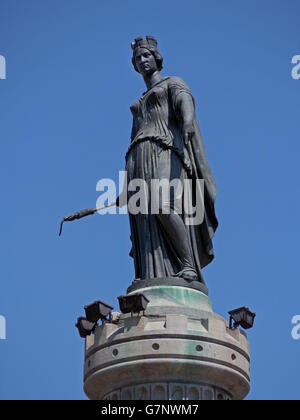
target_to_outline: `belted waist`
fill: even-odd
[[[190,161],[184,156],[184,152],[180,152],[177,148],[165,141],[170,139],[164,139],[160,137],[159,137],[151,136],[153,137],[142,138],[144,137],[139,137],[132,141],[132,142],[129,146],[129,147],[125,156],[126,162],[131,152],[138,144],[148,141],[158,143],[163,149],[168,150],[168,149],[174,152],[182,162],[183,166],[190,176],[191,174],[192,176],[192,169]]]

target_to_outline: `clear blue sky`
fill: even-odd
[[[300,399],[299,342],[291,338],[292,316],[300,314],[299,223],[300,206],[299,185],[299,125],[300,81],[291,78],[292,57],[300,53],[300,0],[187,0],[141,1],[64,0],[0,0],[0,52],[7,60],[7,80],[0,80],[1,192],[1,276],[0,313],[7,319],[7,341],[0,340],[0,399],[82,399],[83,342],[74,327],[76,318],[84,313],[83,306],[98,298],[113,304],[118,311],[117,296],[125,293],[134,276],[133,264],[130,258],[129,223],[126,215],[95,216],[65,226],[63,238],[58,239],[58,225],[63,216],[79,209],[94,206],[99,195],[95,185],[100,178],[118,178],[118,170],[123,170],[131,127],[130,106],[145,89],[141,77],[132,69],[130,43],[136,36],[149,34],[157,37],[164,60],[163,75],[181,76],[192,89],[210,164],[218,185],[217,212],[221,224],[215,238],[216,259],[204,272],[215,312],[227,318],[227,311],[246,304],[257,313],[255,328],[249,332],[252,361],[251,368],[252,388],[248,399]]]

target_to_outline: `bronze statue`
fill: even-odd
[[[134,258],[136,282],[142,280],[177,278],[189,283],[193,282],[193,286],[207,292],[201,269],[210,263],[214,257],[212,239],[217,228],[218,222],[215,213],[216,184],[209,168],[200,131],[195,114],[195,102],[190,90],[184,81],[178,77],[161,77],[163,59],[157,48],[157,42],[151,35],[145,38],[138,38],[131,44],[133,52],[132,63],[136,71],[143,76],[147,89],[140,99],[131,106],[133,121],[130,145],[126,155],[126,169],[127,177],[122,194],[117,198],[116,202],[103,207],[128,205],[131,232],[132,248],[130,255]],[[187,223],[190,214],[182,203],[188,202],[191,207],[200,205],[197,200],[199,189],[198,180],[202,180],[204,187],[202,193],[203,200],[201,204],[203,216],[202,220],[196,223]],[[130,204],[136,193],[129,185],[136,180],[142,181],[146,187],[139,195],[146,204],[146,208],[138,212]],[[100,208],[83,210],[65,217],[60,224],[60,236],[64,221],[73,221],[96,213]],[[168,181],[170,187],[173,182],[167,198],[152,188],[153,179],[159,182]],[[191,190],[182,189],[180,195],[174,185],[174,180],[185,186],[185,181],[191,181]],[[195,281],[200,286],[195,286]]]
[[[163,77],[161,74],[163,59],[157,48],[157,42],[151,35],[145,38],[138,38],[131,44],[133,51],[132,63],[136,71],[143,76],[147,89],[140,99],[131,106],[133,121],[131,141],[126,157],[127,183],[123,192],[117,200],[117,205],[122,206],[128,203],[134,192],[126,190],[127,196],[125,201],[124,192],[131,180],[142,179],[150,186],[151,179],[166,180],[204,179],[204,217],[201,224],[188,226],[185,222],[185,213],[177,211],[177,204],[173,193],[167,203],[158,201],[159,214],[151,214],[151,209],[156,198],[149,193],[147,197],[150,211],[146,214],[132,214],[129,210],[132,246],[131,255],[134,259],[136,280],[175,277],[190,281],[198,280],[204,284],[201,269],[211,262],[214,256],[212,241],[218,223],[215,213],[214,205],[216,196],[216,185],[208,165],[200,132],[195,114],[195,102],[190,90],[184,81],[178,77]],[[196,191],[192,191],[192,200]],[[169,210],[164,212],[166,206]]]

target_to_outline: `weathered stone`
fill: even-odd
[[[144,315],[127,315],[121,314],[118,323],[108,324],[97,328],[94,344],[87,347],[85,360],[84,389],[90,399],[138,399],[142,397],[149,399],[174,399],[174,392],[177,399],[243,399],[249,391],[249,345],[245,335],[238,330],[230,331],[227,322],[221,317],[213,313],[208,298],[199,291],[186,291],[179,287],[171,291],[164,286],[160,288],[146,289],[142,292],[151,298]],[[197,293],[199,306],[196,305],[197,300],[193,293]],[[183,312],[183,314],[176,313],[175,309]]]

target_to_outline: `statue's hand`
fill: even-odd
[[[116,206],[119,207],[120,207],[120,197],[119,195],[116,199]]]
[[[192,122],[185,122],[182,127],[182,131],[183,139],[186,145],[191,140],[195,133],[195,130]]]
[[[121,195],[117,197],[116,202],[116,206],[118,207],[122,207],[126,205],[127,205],[127,197],[122,193]]]

